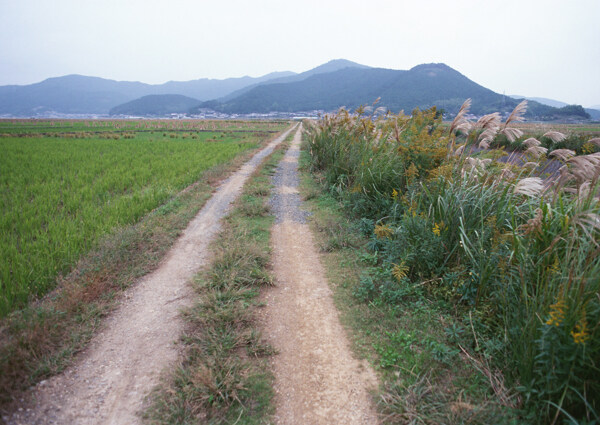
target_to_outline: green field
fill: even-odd
[[[12,120],[0,122],[0,254],[0,317],[42,295],[54,287],[58,277],[68,273],[82,255],[94,247],[102,237],[116,228],[136,222],[147,213],[163,204],[185,187],[201,179],[203,172],[212,167],[230,161],[239,154],[256,147],[258,143],[284,127],[282,122],[146,121],[63,121]]]
[[[172,131],[180,133],[185,131],[198,132],[224,131],[233,132],[254,132],[275,131],[285,125],[286,121],[248,121],[232,120],[222,121],[200,120],[105,120],[29,119],[7,119],[0,121],[0,135],[6,136],[10,134],[29,135],[69,135],[75,133],[109,133],[118,134],[129,131],[142,132]]]

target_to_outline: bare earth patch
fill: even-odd
[[[353,357],[345,332],[340,322],[309,226],[305,222],[306,213],[301,210],[301,202],[298,192],[297,166],[301,128],[296,134],[291,147],[282,161],[274,177],[275,187],[272,203],[277,220],[272,233],[274,272],[277,286],[265,292],[263,299],[266,305],[261,314],[263,332],[267,340],[278,352],[271,362],[275,378],[275,401],[276,405],[275,422],[281,424],[377,424],[377,418],[368,390],[377,388],[377,377],[368,363],[359,361]]]
[[[126,292],[119,307],[107,320],[88,348],[81,354],[76,364],[64,373],[42,382],[32,390],[23,404],[6,421],[10,424],[133,424],[140,422],[138,414],[144,405],[145,396],[157,383],[162,370],[176,361],[178,356],[177,341],[183,327],[183,322],[179,316],[180,310],[191,303],[192,292],[188,285],[189,281],[208,260],[208,245],[220,229],[220,221],[227,213],[231,204],[239,194],[247,178],[262,161],[289,134],[288,130],[258,153],[220,186],[213,196],[188,226],[156,271],[148,275]]]

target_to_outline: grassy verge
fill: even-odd
[[[472,123],[465,118],[471,101],[466,100],[450,127],[443,130],[435,107],[407,115],[364,115],[365,108],[358,108],[356,115],[343,110],[307,126],[311,158],[310,169],[321,173],[328,189],[356,221],[360,232],[367,237],[366,268],[353,295],[362,302],[387,310],[410,310],[417,327],[436,316],[441,340],[430,340],[420,329],[399,331],[394,328],[386,330],[391,345],[375,347],[378,354],[393,361],[417,354],[418,359],[428,365],[427,353],[442,363],[448,358],[461,359],[487,376],[496,395],[502,402],[502,381],[518,395],[512,398],[520,419],[532,424],[589,423],[600,422],[600,370],[597,365],[600,352],[600,250],[597,243],[600,232],[600,157],[598,152],[579,155],[572,149],[556,149],[568,136],[554,130],[522,141],[527,150],[517,154],[490,148],[495,137],[505,137],[516,144],[523,131],[515,127],[525,111],[525,102],[519,104],[503,123],[499,114],[489,114]],[[590,149],[600,147],[600,139],[588,139]],[[415,306],[427,311],[420,318]],[[505,422],[508,414],[494,418]]]
[[[172,375],[168,376],[154,395],[152,407],[145,414],[147,422],[155,424],[227,423],[246,424],[266,423],[271,412],[272,378],[267,368],[266,359],[273,351],[262,339],[254,324],[259,292],[261,287],[272,284],[270,272],[270,230],[273,220],[267,203],[271,190],[270,177],[282,156],[287,145],[282,143],[255,173],[246,185],[231,214],[225,219],[222,232],[212,245],[214,258],[211,267],[197,276],[194,285],[198,298],[197,303],[184,314],[189,325],[182,339],[185,349],[184,360]],[[287,140],[293,137],[292,132]]]
[[[472,332],[462,326],[461,313],[448,304],[428,296],[428,286],[425,282],[402,288],[392,285],[379,297],[368,299],[368,287],[390,279],[382,275],[377,253],[370,248],[371,240],[362,229],[367,226],[370,233],[373,227],[348,217],[348,209],[324,189],[323,176],[308,172],[308,154],[304,151],[301,158],[301,192],[313,214],[312,225],[322,252],[322,257],[343,323],[349,329],[354,348],[358,356],[368,359],[379,373],[383,383],[376,402],[385,423],[444,424],[476,423],[481,424],[512,423],[514,415],[511,408],[515,401],[504,387],[502,376],[490,368],[485,359],[476,352],[462,351],[469,346],[465,341],[476,338]],[[473,317],[473,322],[482,319]]]
[[[0,322],[0,406],[10,403],[21,391],[38,382],[63,370],[72,360],[74,355],[87,344],[100,324],[102,318],[114,307],[120,293],[140,277],[154,270],[182,231],[210,197],[216,184],[248,159],[256,150],[239,156],[230,163],[212,168],[204,173],[202,180],[190,186],[140,220],[137,224],[120,229],[107,236],[94,251],[82,258],[73,272],[60,282],[57,289],[41,300],[9,315]]]

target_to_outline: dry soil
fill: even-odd
[[[301,130],[299,129],[290,148],[281,162],[273,178],[275,187],[271,205],[277,218],[272,235],[274,271],[276,287],[267,291],[263,298],[265,306],[261,313],[263,334],[278,353],[272,360],[272,366],[275,377],[276,409],[275,420],[277,424],[376,424],[377,419],[368,390],[377,388],[377,377],[367,362],[357,360],[352,354],[345,331],[340,322],[309,226],[306,222],[307,213],[302,210],[302,202],[298,192],[298,176],[297,171]]]

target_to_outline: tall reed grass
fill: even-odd
[[[443,127],[436,109],[414,111],[410,116],[363,108],[353,114],[343,110],[312,125],[309,145],[313,170],[323,171],[328,185],[365,223],[373,223],[372,248],[379,252],[380,267],[394,273],[402,271],[397,285],[406,284],[406,278],[428,287],[431,297],[442,298],[470,319],[467,325],[477,334],[470,348],[502,370],[511,386],[520,395],[522,416],[538,423],[596,423],[600,418],[600,206],[599,199],[600,153],[581,154],[558,146],[568,137],[555,131],[522,140],[523,132],[514,126],[521,121],[527,105],[523,101],[503,123],[499,114],[488,114],[474,123],[466,119],[470,101],[466,101],[450,127]],[[504,150],[497,141],[501,138],[508,147],[518,144],[518,152]],[[543,174],[550,156],[556,172]],[[593,139],[584,143],[597,148],[599,140]]]

